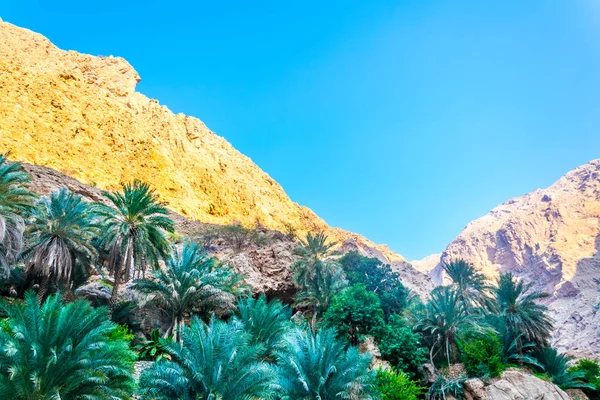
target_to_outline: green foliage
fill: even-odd
[[[206,316],[212,313],[223,315],[230,313],[235,307],[235,297],[246,292],[246,288],[242,283],[243,277],[235,272],[229,267],[208,256],[199,245],[193,242],[186,241],[180,248],[174,246],[170,255],[166,260],[166,268],[156,270],[152,272],[153,279],[139,279],[133,282],[132,289],[151,296],[150,303],[165,311],[171,320],[166,336],[172,334],[179,341],[179,333],[183,327],[185,319],[195,313],[200,313]]]
[[[182,344],[171,342],[166,347],[173,360],[154,363],[151,368],[143,372],[140,378],[140,394],[143,399],[166,400],[177,399],[181,400],[204,399],[237,400],[249,400],[259,398],[270,398],[273,390],[276,376],[273,367],[266,363],[256,361],[259,355],[260,346],[250,344],[250,335],[244,331],[243,325],[237,320],[233,319],[227,323],[213,317],[208,325],[194,316],[189,327],[184,328],[182,335]]]
[[[420,399],[424,392],[424,388],[420,386],[409,378],[404,372],[397,372],[393,370],[389,371],[381,369],[377,371],[376,380],[381,400],[416,400]]]
[[[433,357],[439,354],[445,358],[448,364],[458,361],[457,343],[458,333],[478,328],[478,321],[474,315],[469,312],[469,308],[465,302],[461,299],[460,294],[452,287],[445,286],[438,287],[432,291],[430,299],[426,305],[415,326],[415,330],[421,333],[429,343],[431,347]]]
[[[574,388],[580,388],[595,389],[594,385],[582,382],[585,377],[585,372],[581,370],[574,370],[569,368],[569,364],[573,359],[573,357],[558,353],[557,349],[549,348],[542,348],[536,353],[536,357],[542,367],[542,372],[546,373],[551,378],[553,383],[554,383],[564,390]]]
[[[243,325],[244,329],[250,336],[250,343],[253,345],[260,345],[259,359],[265,361],[274,361],[274,352],[281,349],[284,343],[283,340],[284,336],[291,327],[291,309],[277,300],[273,300],[268,302],[265,296],[261,295],[257,300],[251,297],[239,299],[237,304],[239,316],[238,319]]]
[[[31,179],[29,175],[23,171],[21,163],[8,161],[8,154],[0,154],[0,268],[2,269],[0,277],[5,278],[9,272],[9,266],[16,261],[23,246],[24,217],[28,215],[35,203],[35,195],[29,191],[26,185]]]
[[[9,317],[0,334],[0,398],[16,400],[45,399],[79,399],[102,400],[110,398],[129,399],[134,390],[133,367],[135,356],[124,339],[119,337],[119,333],[114,333],[116,326],[108,320],[106,308],[93,309],[87,301],[79,300],[63,306],[61,296],[50,296],[40,307],[33,292],[26,292],[24,303],[8,304],[4,303],[1,308]]]
[[[393,313],[402,313],[409,304],[412,298],[411,292],[401,282],[400,275],[392,270],[390,266],[386,264],[382,264],[378,259],[361,256],[358,252],[354,251],[346,254],[338,260],[344,271],[350,285],[359,284],[364,284],[367,290],[374,293],[378,296],[386,318]]]
[[[577,362],[574,366],[568,369],[568,373],[582,373],[583,376],[579,379],[583,382],[594,386],[594,389],[588,388],[584,388],[584,390],[590,399],[591,400],[596,400],[600,399],[600,366],[598,362],[594,360],[586,359],[582,359]]]
[[[391,315],[387,323],[378,327],[373,330],[373,334],[380,350],[383,359],[391,363],[396,369],[405,372],[409,378],[414,378],[420,375],[420,367],[426,361],[427,351],[421,344],[420,336],[414,333],[399,314]]]
[[[501,375],[504,369],[504,365],[502,362],[502,345],[496,333],[486,333],[488,334],[471,335],[467,335],[462,346],[462,360],[469,376],[476,377],[497,377]]]
[[[337,264],[317,262],[314,266],[314,269],[310,276],[299,289],[296,296],[296,306],[302,308],[311,308],[313,311],[313,318],[328,309],[334,297],[344,289],[347,285],[343,272]]]
[[[139,276],[143,276],[147,264],[158,269],[158,260],[164,257],[169,253],[170,245],[165,232],[174,232],[174,222],[167,217],[168,211],[158,199],[154,191],[150,189],[148,185],[135,180],[132,184],[123,184],[123,192],[103,192],[112,205],[98,204],[97,211],[103,226],[103,230],[99,242],[99,246],[109,253],[108,266],[114,277],[114,282],[112,296],[110,302],[111,306],[116,304],[121,281],[128,281],[137,270]]]
[[[38,296],[40,302],[44,298],[50,282],[71,284],[74,268],[79,267],[86,270],[97,256],[97,252],[91,241],[100,233],[98,225],[94,221],[93,209],[90,204],[77,195],[65,189],[61,190],[41,199],[38,205],[32,212],[32,217],[27,228],[28,240],[28,245],[23,253],[29,274],[41,280]]]
[[[321,400],[335,400],[343,398],[360,399],[371,399],[376,389],[374,382],[374,372],[369,371],[371,356],[367,354],[361,354],[355,346],[347,347],[346,343],[336,338],[336,332],[331,329],[320,330],[315,333],[310,330],[303,330],[297,327],[286,337],[286,349],[277,353],[278,362],[279,388],[284,400],[308,399]]]
[[[125,325],[121,325],[117,324],[114,330],[110,333],[109,338],[111,341],[122,340],[128,343],[130,343],[135,337],[135,336],[129,328],[129,327]]]
[[[549,296],[544,293],[533,290],[534,282],[518,281],[512,273],[500,274],[498,286],[492,288],[493,300],[490,306],[490,311],[503,319],[506,327],[517,340],[517,348],[519,352],[526,343],[534,343],[539,346],[548,346],[552,324],[552,320],[547,314],[547,308],[537,302]]]
[[[137,303],[133,301],[122,301],[114,305],[112,312],[110,316],[111,320],[117,324],[126,326],[131,332],[135,334],[141,331],[141,327],[139,322],[134,318],[133,313],[137,306]]]
[[[448,395],[452,395],[455,399],[462,400],[465,398],[464,393],[464,382],[468,379],[462,378],[449,379],[442,375],[441,374],[434,383],[429,389],[425,397],[428,400],[446,400]]]
[[[355,345],[376,326],[382,325],[384,316],[379,299],[374,293],[367,291],[365,286],[361,284],[357,284],[348,288],[343,292],[335,297],[331,305],[323,317],[327,325],[333,327],[342,335],[349,340],[351,344]]]
[[[488,287],[485,282],[485,276],[464,260],[460,259],[449,263],[444,263],[443,268],[452,281],[460,298],[468,306],[472,307],[485,305],[489,300],[486,294]]]
[[[134,350],[138,353],[138,358],[142,360],[153,361],[160,361],[164,359],[169,359],[171,358],[167,350],[169,342],[173,342],[173,335],[169,336],[166,338],[162,338],[159,329],[154,329],[150,334],[150,339],[145,338],[134,346]]]

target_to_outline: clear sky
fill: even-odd
[[[175,111],[197,116],[281,183],[292,199],[313,209],[330,224],[360,233],[395,250],[411,259],[442,251],[470,220],[481,216],[506,199],[549,185],[572,168],[600,156],[600,0],[394,1],[151,1],[62,1],[0,0],[0,18],[46,35],[59,47],[97,55],[123,56],[137,69],[143,80],[137,89]]]

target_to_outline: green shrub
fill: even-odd
[[[426,400],[445,400],[451,395],[456,399],[461,400],[465,399],[464,392],[464,382],[468,379],[462,378],[449,379],[442,375],[441,374],[434,383],[429,389],[426,395]]]
[[[365,286],[360,283],[350,287],[334,298],[332,304],[324,315],[324,319],[327,325],[336,329],[340,335],[345,336],[354,346],[376,326],[382,325],[384,315],[378,298],[374,293],[367,291]]]
[[[484,335],[480,335],[473,337],[469,337],[466,342],[462,344],[462,361],[470,377],[497,377],[501,375],[505,367],[502,362],[502,344],[495,333],[491,333]]]
[[[379,259],[364,257],[354,251],[346,254],[338,260],[342,267],[346,275],[350,285],[359,284],[364,284],[367,290],[376,294],[379,298],[386,318],[394,313],[401,313],[406,308],[410,301],[411,297],[410,291],[401,283],[400,276],[397,272],[394,272],[388,264],[382,264]]]
[[[172,335],[167,338],[162,338],[159,329],[154,329],[150,335],[150,339],[145,339],[134,346],[134,350],[138,353],[138,357],[140,360],[153,361],[159,361],[165,359],[172,359],[167,350],[168,344],[174,340]]]
[[[394,314],[390,316],[388,323],[376,327],[372,332],[380,350],[383,359],[389,362],[397,369],[406,373],[410,378],[414,378],[420,374],[420,368],[423,363],[426,362],[427,350],[421,346],[420,336],[412,331],[400,315]]]
[[[594,360],[587,359],[583,359],[578,361],[575,365],[568,370],[570,373],[575,372],[582,372],[584,376],[580,379],[585,383],[595,386],[595,389],[584,389],[584,391],[588,396],[590,400],[600,400],[600,366],[598,362]]]
[[[389,371],[381,369],[377,371],[376,380],[377,386],[380,393],[381,400],[416,400],[420,398],[424,392],[424,388],[420,386],[409,378],[404,372],[397,372],[393,370]]]

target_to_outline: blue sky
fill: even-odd
[[[413,260],[441,250],[471,221],[507,199],[550,184],[570,169],[600,156],[600,4],[597,0],[409,1],[163,1],[62,1],[0,0],[0,18],[44,34],[60,47],[97,55],[123,56],[137,69],[143,80],[137,89],[174,110],[198,117],[281,183],[293,200],[310,207],[332,225],[360,233],[395,250]]]

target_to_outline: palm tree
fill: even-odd
[[[182,345],[172,341],[164,345],[173,360],[156,362],[150,369],[143,372],[140,379],[140,393],[143,399],[164,400],[176,399],[185,400],[200,399],[241,400],[268,399],[272,397],[276,375],[273,367],[266,363],[256,361],[260,348],[250,343],[250,336],[245,332],[241,323],[234,319],[227,323],[212,316],[208,325],[203,322],[198,317],[193,317],[190,326],[183,329],[182,336]]]
[[[299,399],[312,400],[336,400],[341,398],[361,400],[374,399],[374,372],[369,370],[371,361],[370,353],[361,354],[355,346],[348,347],[346,343],[337,339],[335,329],[324,329],[314,333],[310,330],[304,330],[297,327],[286,337],[286,349],[277,353],[280,390],[285,400]]]
[[[312,324],[313,330],[316,326],[316,320],[318,315],[326,311],[329,307],[334,297],[347,287],[348,284],[342,269],[336,263],[329,263],[325,264],[318,262],[312,274],[311,278],[306,281],[303,287],[301,287],[296,296],[295,305],[300,308],[312,308]]]
[[[166,260],[166,268],[152,271],[153,279],[139,279],[133,282],[132,288],[142,293],[149,295],[152,303],[167,313],[170,319],[170,325],[164,336],[173,335],[175,340],[180,340],[180,333],[184,325],[185,320],[195,313],[216,313],[222,315],[229,312],[235,308],[235,296],[242,294],[246,291],[246,287],[242,284],[242,276],[236,273],[229,267],[220,263],[207,255],[197,243],[186,241],[179,250],[175,245],[171,254]]]
[[[494,298],[490,308],[491,312],[500,316],[508,328],[518,340],[519,353],[526,342],[532,342],[541,346],[548,346],[553,323],[551,318],[547,314],[547,308],[535,302],[549,296],[539,291],[532,290],[535,283],[527,283],[517,280],[512,273],[500,274],[498,286],[491,289]]]
[[[282,348],[284,335],[288,332],[291,327],[291,309],[277,300],[273,300],[269,302],[263,294],[257,299],[250,297],[244,298],[240,298],[237,304],[240,322],[243,324],[245,331],[250,334],[250,343],[256,345],[262,345],[261,359],[267,361],[273,361],[273,353]]]
[[[569,365],[574,358],[563,354],[559,354],[556,349],[547,347],[546,347],[539,350],[536,357],[544,372],[549,375],[553,382],[563,390],[579,388],[596,390],[595,386],[581,382],[585,377],[585,371],[574,371],[569,369]]]
[[[31,210],[34,206],[35,202],[35,195],[27,189],[26,184],[31,180],[30,175],[23,171],[21,163],[8,161],[8,154],[0,154],[0,266],[3,270],[3,276],[8,276],[8,269],[10,264],[15,261],[22,248],[23,242],[24,222],[24,218]]]
[[[487,299],[486,292],[488,288],[485,277],[482,273],[478,272],[474,267],[463,259],[459,259],[450,263],[444,263],[443,268],[452,281],[461,299],[469,306],[484,305]]]
[[[333,242],[327,243],[329,237],[322,232],[316,234],[308,233],[305,240],[300,240],[300,243],[293,253],[301,258],[291,267],[294,274],[293,279],[295,285],[301,288],[307,284],[313,277],[316,268],[320,265],[332,263],[325,261],[329,254],[330,249],[337,243]]]
[[[34,292],[27,292],[23,303],[3,303],[0,308],[8,317],[0,331],[0,398],[16,400],[45,399],[88,399],[92,400],[117,399],[129,399],[135,385],[133,375],[135,357],[126,340],[113,337],[116,325],[109,321],[105,308],[94,309],[83,299],[63,306],[60,295],[50,296],[42,305],[38,303]]]
[[[166,216],[168,212],[163,203],[159,202],[153,190],[146,184],[136,180],[130,184],[124,184],[122,193],[117,192],[111,193],[107,192],[103,193],[111,202],[113,206],[99,205],[98,213],[105,227],[99,245],[109,251],[109,270],[113,273],[114,279],[113,290],[109,305],[111,309],[117,301],[120,284],[129,280],[132,274],[138,270],[143,277],[146,265],[158,267],[158,260],[168,254],[170,247],[165,232],[174,232],[174,222]]]
[[[432,292],[430,299],[422,311],[422,315],[418,318],[414,329],[422,334],[431,343],[430,358],[433,359],[440,352],[445,355],[448,363],[457,361],[457,333],[466,331],[467,329],[476,328],[476,317],[469,313],[469,310],[465,302],[454,288],[449,286],[436,287]]]
[[[40,302],[44,299],[51,281],[60,282],[70,284],[74,267],[88,267],[98,253],[92,243],[99,231],[98,226],[94,223],[92,206],[77,195],[63,188],[59,191],[51,193],[50,197],[43,197],[36,208],[32,212],[32,217],[27,230],[29,243],[23,254],[29,274],[41,278],[37,297]]]

